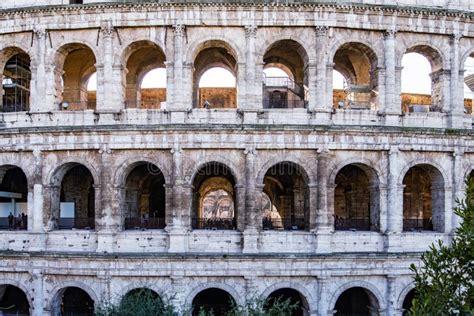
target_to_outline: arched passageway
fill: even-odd
[[[374,110],[378,108],[377,100],[378,90],[378,73],[377,69],[378,61],[375,52],[365,44],[357,42],[350,42],[341,45],[335,53],[333,61],[334,65],[333,78],[333,107],[343,109],[353,109],[357,110],[364,109],[370,109]],[[344,81],[342,86],[336,84]],[[343,78],[338,78],[339,74]]]
[[[202,44],[201,48],[194,61],[193,86],[193,103],[195,108],[204,108],[208,109],[223,108],[236,108],[238,103],[237,94],[238,83],[236,79],[237,78],[238,66],[236,54],[232,48],[225,42],[218,40],[210,40]],[[231,80],[226,80],[229,76]],[[225,80],[228,84],[223,84]]]
[[[17,230],[26,230],[28,222],[27,209],[28,211],[28,189],[26,176],[20,168],[12,166],[1,166],[0,169],[0,229]]]
[[[306,173],[300,166],[290,162],[282,162],[270,168],[265,175],[264,180],[264,185],[262,197],[262,221],[263,229],[268,230],[304,230],[309,228],[309,199],[308,178]]]
[[[95,63],[96,65],[96,59],[92,50],[84,44],[76,43],[71,43],[60,48],[57,52],[54,65],[56,66],[55,73],[56,74],[55,82],[57,102],[60,106],[60,110],[77,110],[96,109],[95,92],[90,95],[87,88],[90,77],[96,72]]]
[[[336,185],[334,193],[335,230],[377,230],[379,226],[379,199],[378,180],[374,170],[364,165],[354,164],[343,167],[336,176],[335,183]]]
[[[166,207],[165,194],[165,181],[164,176],[160,169],[155,165],[150,163],[143,162],[137,164],[128,175],[126,179],[124,208],[125,212],[125,229],[160,229],[165,227],[165,213]]]
[[[78,163],[69,163],[60,167],[55,174],[55,182],[59,182],[60,186],[53,186],[52,197],[52,214],[48,226],[52,229],[95,229],[95,204],[96,202],[94,180],[92,175],[88,168]],[[56,219],[60,220],[56,224]]]
[[[149,41],[140,41],[130,44],[126,50],[126,70],[125,74],[126,90],[126,108],[156,109],[165,108],[167,95],[166,84],[166,57],[162,49],[157,45]]]
[[[435,167],[424,164],[420,164],[409,169],[403,180],[404,189],[403,202],[403,231],[410,231],[433,230],[441,232],[444,230],[444,182],[442,174]]]
[[[416,292],[415,289],[412,289],[406,296],[403,302],[402,309],[403,307],[403,316],[408,316],[409,314],[409,312],[413,304],[413,301],[415,297]]]
[[[291,306],[294,307],[291,312],[292,313],[286,316],[304,316],[309,315],[309,307],[307,301],[301,293],[296,290],[289,288],[283,288],[277,290],[273,292],[268,296],[266,304],[266,308],[273,305],[277,302],[280,304],[289,302],[287,303]]]
[[[305,108],[309,97],[308,87],[308,73],[307,69],[308,63],[308,57],[306,52],[302,45],[293,40],[283,40],[273,43],[267,50],[263,58],[264,67],[263,82],[263,108]],[[274,71],[279,68],[280,72]]]
[[[237,229],[237,215],[235,181],[234,177],[229,168],[221,163],[209,163],[202,167],[196,174],[193,183],[193,212],[192,225],[193,229]]]
[[[154,291],[150,289],[146,288],[136,288],[131,290],[124,295],[116,311],[116,315],[137,315],[141,316],[156,315],[165,315],[164,305],[159,295]]]
[[[0,285],[0,315],[5,316],[26,316],[30,315],[30,306],[26,294],[19,288],[12,285]]]
[[[338,298],[334,309],[336,310],[334,315],[339,316],[374,316],[379,315],[379,304],[375,296],[369,291],[361,287],[353,287],[343,292]]]
[[[94,302],[87,292],[77,287],[68,287],[59,291],[53,303],[53,315],[68,316],[94,316]]]
[[[204,315],[224,316],[230,311],[235,304],[234,298],[227,292],[221,289],[215,288],[209,288],[198,293],[195,297],[192,302],[192,315],[197,316],[204,312],[207,313]]]
[[[7,60],[2,73],[2,87],[1,112],[10,112],[29,111],[30,101],[30,83],[31,79],[30,58],[28,54],[18,49],[11,49],[3,54],[13,55]]]
[[[474,52],[469,55],[464,64],[464,90],[463,88],[464,96],[464,113],[473,115],[474,111]]]
[[[401,85],[401,98],[402,102],[401,106],[403,112],[441,112],[443,105],[443,88],[444,82],[448,79],[443,69],[442,58],[438,51],[431,47],[426,45],[417,45],[406,50],[402,60]]]

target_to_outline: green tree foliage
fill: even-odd
[[[173,305],[166,303],[154,292],[149,289],[143,288],[135,289],[124,296],[118,305],[107,303],[102,304],[96,311],[96,316],[150,316],[154,315],[167,316],[180,316]]]
[[[252,299],[248,300],[246,304],[242,306],[239,306],[234,303],[232,305],[232,309],[225,315],[228,316],[287,316],[292,314],[298,307],[298,302],[292,304],[291,299],[283,299],[283,297],[262,299],[257,297]]]
[[[441,241],[430,246],[429,250],[422,255],[422,267],[416,267],[413,263],[410,268],[415,274],[414,278],[416,295],[410,312],[412,316],[439,315],[474,315],[474,245],[473,241],[474,235],[474,178],[467,184],[466,197],[463,201],[457,201],[458,206],[453,210],[462,220],[462,224],[456,230],[451,245],[446,245]]]

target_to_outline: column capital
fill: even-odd
[[[247,25],[243,27],[245,28],[245,34],[247,38],[253,37],[254,38],[256,37],[257,31],[257,26],[255,25]]]
[[[388,29],[383,32],[383,36],[385,40],[394,39],[395,39],[397,31],[394,29]]]
[[[322,37],[327,36],[327,35],[329,31],[330,27],[325,25],[317,25],[316,27],[315,25],[315,30],[316,36],[320,36]]]
[[[179,23],[172,25],[174,33],[176,37],[183,37],[184,35],[185,29],[185,25],[180,23]]]
[[[101,24],[100,33],[102,34],[103,38],[112,38],[115,30],[113,26],[111,21],[107,21]]]
[[[34,28],[33,31],[34,34],[38,40],[40,40],[46,38],[48,31],[44,28]]]

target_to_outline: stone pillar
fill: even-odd
[[[167,212],[167,216],[171,215],[171,219],[167,219],[167,225],[165,229],[168,233],[169,242],[168,247],[168,252],[185,252],[187,247],[186,239],[187,235],[187,231],[189,228],[189,214],[187,217],[187,222],[185,222],[184,214],[186,206],[184,200],[193,198],[189,192],[191,188],[187,187],[184,180],[182,170],[182,150],[178,147],[176,147],[171,150],[173,163],[172,180],[172,204],[171,212]]]
[[[245,208],[246,194],[246,190],[245,185],[241,184],[239,184],[234,186],[235,198],[234,213],[235,211],[234,216],[236,216],[236,225],[237,225],[236,229],[239,231],[244,231],[244,230],[246,226],[246,215]]]
[[[33,182],[33,198],[32,205],[33,203],[32,230],[35,232],[44,232],[44,227],[43,220],[44,216],[43,212],[44,206],[43,194],[42,173],[42,165],[43,159],[41,150],[35,149],[33,152],[35,164],[35,168]],[[28,215],[31,217],[31,214]]]
[[[388,154],[388,167],[387,165],[388,173],[387,207],[387,213],[386,220],[387,224],[385,249],[390,252],[396,252],[400,250],[400,237],[403,227],[403,206],[400,202],[403,198],[403,192],[397,182],[399,174],[398,161],[399,150],[397,146],[392,146]]]
[[[459,42],[461,38],[461,34],[455,34],[451,37],[450,48],[451,71],[450,84],[450,96],[449,121],[449,128],[463,128],[464,100],[463,89],[459,89],[463,86],[463,78],[460,78],[459,73],[460,72],[459,65],[460,61],[459,54]]]
[[[317,278],[318,290],[318,314],[320,316],[325,316],[330,315],[330,314],[329,310],[333,308],[332,306],[328,306],[330,297],[328,291],[327,287],[328,281],[328,277],[326,276],[322,276]]]
[[[261,228],[261,220],[262,216],[256,212],[261,211],[261,207],[256,207],[261,203],[260,195],[257,190],[262,188],[256,184],[255,159],[256,153],[254,148],[245,149],[245,169],[246,189],[245,204],[246,224],[243,236],[244,240],[243,253],[258,253],[258,238],[259,228]]]
[[[308,227],[311,232],[317,232],[318,217],[318,208],[319,208],[317,196],[318,196],[318,184],[316,183],[309,183],[308,186],[308,200],[309,204],[308,207],[309,211],[308,218],[304,220],[308,220],[308,224],[307,222]]]
[[[97,62],[96,66],[97,76],[97,80],[100,84],[97,85],[97,99],[96,108],[97,112],[119,112],[123,107],[123,96],[124,92],[121,83],[121,74],[117,74],[117,68],[114,64],[114,55],[113,39],[115,30],[110,21],[103,23],[100,30],[100,38],[102,57]],[[118,70],[122,70],[120,66]]]
[[[45,55],[46,57],[46,41],[48,34],[45,29],[34,29],[34,38],[35,54],[35,58],[31,60],[35,62],[31,66],[30,99],[30,112],[43,112],[48,111],[53,108],[46,103],[46,81],[42,79],[46,78]]]
[[[246,289],[245,294],[245,298],[248,304],[249,303],[254,303],[255,299],[258,299],[260,294],[258,290],[258,277],[254,275],[247,275],[249,276],[244,276]]]
[[[464,198],[463,185],[464,181],[465,181],[464,177],[465,175],[461,172],[463,171],[462,164],[464,153],[461,149],[456,149],[453,153],[453,170],[452,174],[453,180],[452,186],[453,186],[452,192],[453,198],[452,196],[452,200],[456,205],[456,200]],[[457,216],[453,211],[452,216],[452,233],[461,224],[461,220],[459,216]]]
[[[328,198],[331,198],[330,193],[334,190],[328,189],[330,184],[328,182],[329,172],[328,168],[331,155],[328,150],[323,149],[318,152],[317,172],[318,178],[317,183],[319,184],[317,187],[317,203],[316,224],[317,246],[316,251],[319,253],[327,253],[331,252],[330,242],[333,229],[334,216],[330,212],[330,206],[328,202]]]
[[[241,100],[239,107],[243,109],[257,109],[262,107],[262,102],[257,102],[257,98],[256,91],[261,88],[260,84],[256,80],[256,50],[255,46],[256,40],[257,28],[254,24],[245,26],[246,46],[246,60],[245,67],[246,71],[245,76],[245,90],[246,96],[245,101]]]
[[[172,92],[172,103],[167,105],[168,110],[174,110],[181,111],[192,107],[192,70],[189,76],[189,71],[185,71],[184,49],[185,33],[185,27],[182,23],[173,25],[174,39],[174,76],[173,81],[174,83]]]
[[[379,229],[378,231],[382,233],[386,233],[387,231],[388,222],[387,198],[388,200],[387,187],[386,185],[379,184],[377,188],[374,188],[374,191],[378,189],[379,195],[379,205],[378,209],[379,213],[378,220],[379,218]]]
[[[44,277],[42,271],[38,269],[34,269],[31,273],[31,279],[34,296],[32,299],[33,301],[33,306],[30,306],[31,314],[33,316],[40,316],[47,315],[47,313],[44,308],[45,308],[44,302],[48,300],[44,298],[43,287],[43,281]]]
[[[168,292],[173,294],[171,295],[169,303],[174,306],[177,310],[177,314],[184,314],[187,312],[187,308],[191,308],[191,306],[185,306],[186,300],[186,294],[188,291],[184,277],[181,275],[171,275],[171,291]]]
[[[383,102],[379,103],[380,112],[385,116],[385,124],[391,126],[396,126],[399,122],[399,115],[401,115],[401,106],[399,94],[400,94],[399,88],[397,88],[397,77],[402,72],[397,72],[396,67],[395,49],[396,39],[396,31],[392,29],[386,31],[384,34],[384,49],[385,71],[384,77],[385,79],[384,86],[385,93]]]
[[[314,97],[314,104],[310,104],[309,110],[326,113],[332,111],[332,102],[326,92],[329,86],[332,91],[332,82],[328,82],[327,73],[329,70],[326,65],[327,61],[327,47],[329,26],[315,26],[316,42],[316,53],[315,78]]]
[[[387,304],[386,309],[386,315],[389,316],[398,316],[399,314],[397,303],[397,297],[396,280],[396,276],[392,275],[387,275],[387,295],[386,300]]]

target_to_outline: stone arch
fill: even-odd
[[[385,185],[385,183],[382,179],[381,175],[383,174],[380,169],[379,165],[372,160],[367,158],[359,157],[354,157],[336,163],[329,167],[330,171],[328,179],[328,185],[335,185],[336,176],[341,169],[346,166],[351,164],[359,166],[365,171],[372,176],[376,178],[377,184],[381,185]]]
[[[287,288],[295,290],[300,293],[300,294],[305,301],[309,310],[317,310],[317,306],[312,306],[312,303],[316,301],[314,297],[311,292],[304,286],[297,282],[284,281],[273,284],[269,286],[262,292],[260,296],[262,299],[266,299],[269,295],[277,290]]]
[[[53,314],[61,302],[61,296],[66,289],[73,287],[78,288],[82,290],[87,293],[94,303],[95,304],[100,303],[100,298],[90,286],[83,282],[71,280],[67,281],[61,282],[54,287],[51,291],[52,295],[47,299],[47,303],[46,305],[50,310]]]
[[[439,46],[432,42],[421,41],[409,42],[404,48],[403,48],[396,61],[397,62],[397,66],[401,67],[404,54],[414,52],[418,53],[426,57],[430,63],[432,68],[432,72],[445,68],[445,65],[449,65],[448,60]]]
[[[97,56],[100,56],[93,46],[86,42],[81,40],[73,42],[66,43],[59,47],[55,52],[53,62],[55,69],[54,73],[55,77],[56,103],[60,104],[67,101],[68,107],[59,107],[63,110],[76,110],[95,109],[95,100],[89,98],[87,90],[87,82],[90,77],[96,70],[96,64],[98,63]]]
[[[196,58],[201,51],[207,48],[216,47],[221,47],[229,50],[231,55],[233,55],[237,63],[242,62],[245,58],[245,52],[243,52],[231,37],[221,34],[219,35],[210,35],[198,38],[192,42],[187,45],[188,48],[185,57],[186,62],[193,64]],[[213,44],[218,45],[213,47]]]
[[[132,170],[139,165],[143,163],[147,163],[152,164],[158,167],[161,172],[164,176],[166,183],[171,183],[171,175],[169,171],[165,167],[158,159],[155,159],[144,156],[138,156],[140,157],[135,157],[127,159],[124,161],[115,169],[113,177],[113,183],[114,187],[119,188],[124,186],[127,177]]]
[[[328,198],[331,202],[328,205],[329,211],[334,215],[335,230],[347,230],[354,229],[361,230],[378,231],[380,228],[380,208],[381,202],[380,189],[381,189],[379,173],[373,166],[377,165],[368,159],[356,159],[347,160],[339,164],[331,171],[328,183]],[[364,163],[359,162],[364,160]],[[357,183],[355,186],[354,181]]]
[[[162,299],[167,298],[166,294],[166,290],[162,287],[156,285],[155,283],[148,281],[144,282],[137,281],[130,283],[125,286],[120,288],[120,290],[116,293],[119,297],[119,299],[122,299],[126,294],[135,289],[144,288],[148,289],[158,294],[158,296]]]
[[[404,301],[409,292],[415,289],[415,284],[412,282],[411,282],[402,289],[398,297],[397,302],[397,307],[400,312],[401,310],[402,312],[403,308]]]
[[[470,57],[474,57],[474,49],[470,48],[464,52],[460,59],[459,69],[462,70],[465,68],[465,64],[468,58]]]
[[[412,160],[405,165],[400,171],[397,183],[398,187],[403,185],[403,180],[405,175],[408,171],[411,168],[417,165],[430,165],[438,170],[442,176],[443,180],[445,184],[445,190],[450,190],[451,188],[450,184],[451,183],[451,178],[446,171],[440,164],[433,160],[424,158],[419,158]]]
[[[202,283],[192,289],[187,295],[185,301],[185,310],[191,310],[192,306],[193,299],[202,291],[207,289],[216,288],[225,291],[230,294],[235,301],[238,306],[243,306],[245,303],[245,301],[240,295],[235,288],[228,284],[211,281],[211,282]]]
[[[191,167],[185,173],[185,178],[190,180],[187,182],[192,186],[196,176],[197,176],[199,171],[209,165],[216,164],[224,165],[231,173],[232,176],[235,180],[236,185],[244,185],[244,179],[241,174],[236,171],[239,170],[235,164],[235,163],[221,156],[212,156],[209,160],[200,162],[198,164]]]
[[[264,56],[271,46],[276,43],[282,41],[293,41],[299,44],[304,51],[305,55],[305,62],[308,64],[314,63],[316,58],[315,56],[314,49],[308,43],[307,39],[301,36],[297,33],[290,34],[280,33],[272,33],[265,36],[264,41],[257,48],[257,52],[256,61],[263,61]]]
[[[271,167],[280,163],[291,163],[296,165],[299,169],[303,171],[303,176],[309,187],[310,186],[315,184],[314,180],[316,179],[316,172],[309,164],[307,160],[306,162],[299,158],[291,154],[287,155],[280,154],[279,156],[269,158],[265,161],[257,172],[256,181],[255,183],[258,185],[262,185],[264,181],[264,178],[267,172]]]
[[[50,171],[46,179],[49,185],[58,185],[64,176],[73,166],[78,165],[82,165],[87,168],[92,175],[94,181],[94,185],[100,185],[101,182],[98,170],[90,163],[86,160],[79,157],[73,157],[75,158],[70,158],[62,160],[60,162],[55,168]]]
[[[402,175],[403,177],[402,183],[403,189],[403,230],[431,230],[443,232],[445,228],[445,217],[446,199],[448,187],[451,189],[451,185],[447,184],[447,179],[443,173],[441,168],[435,164],[425,163],[421,163],[415,164],[411,163],[409,168],[404,168]]]
[[[28,301],[28,303],[30,307],[30,312],[34,309],[33,299],[34,293],[30,291],[28,287],[21,282],[17,280],[9,278],[1,278],[0,281],[0,286],[7,285],[13,286],[21,290],[25,295]]]
[[[330,302],[328,306],[330,310],[334,310],[338,299],[345,291],[354,288],[358,287],[364,289],[373,295],[376,300],[378,304],[379,310],[385,310],[386,306],[386,301],[385,303],[384,297],[378,288],[374,285],[368,282],[362,281],[351,281],[344,284],[337,288],[331,297]]]
[[[140,40],[129,43],[123,51],[120,59],[124,68],[122,81],[124,81],[125,89],[125,97],[128,108],[160,108],[161,102],[166,102],[166,88],[155,88],[149,93],[141,88],[142,80],[148,72],[154,69],[162,68],[166,69],[167,56],[162,46],[151,40]]]

